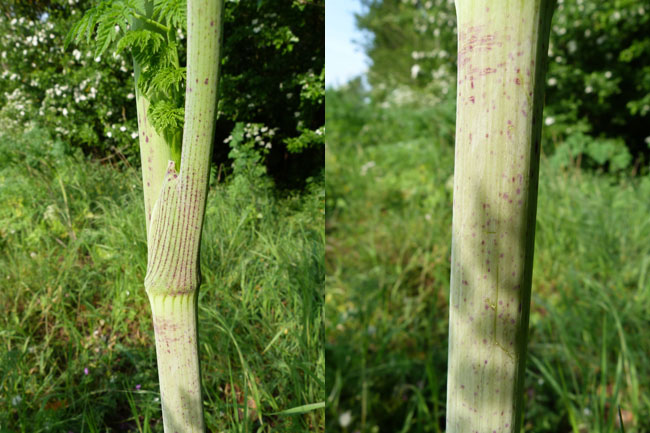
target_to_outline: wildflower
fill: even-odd
[[[362,166],[360,172],[361,176],[365,176],[367,174],[368,170],[376,166],[376,163],[373,161],[369,161]]]
[[[339,423],[341,427],[346,428],[351,424],[352,418],[350,411],[346,411],[339,416]]]
[[[411,75],[412,79],[416,79],[421,69],[419,65],[417,64],[416,64],[412,66],[411,71]]]
[[[84,369],[84,374],[87,375],[89,374],[89,370],[86,366]]]

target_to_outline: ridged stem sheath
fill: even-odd
[[[457,115],[453,201],[452,247],[447,404],[447,433],[519,433],[522,420],[522,397],[529,316],[545,70],[551,18],[555,3],[550,0],[456,0],[458,28],[458,72]]]
[[[162,136],[156,132],[148,117],[148,111],[151,101],[139,89],[138,83],[142,70],[142,65],[134,59],[135,95],[138,119],[139,143],[142,166],[142,171],[145,211],[147,234],[150,226],[152,209],[161,187],[168,163],[172,157],[171,148]],[[131,23],[134,30],[146,28],[151,30],[151,26],[145,21],[137,18]],[[148,20],[153,14],[153,1],[145,1],[145,8]]]
[[[147,219],[148,264],[145,285],[152,309],[155,334],[164,427],[166,433],[204,432],[200,374],[197,341],[196,303],[200,280],[199,253],[215,124],[222,23],[223,0],[188,0],[187,65],[187,82],[185,102],[185,113],[180,172],[171,158],[171,145],[155,134],[146,117],[147,100],[138,94],[138,106],[145,200]],[[166,167],[160,167],[164,157]]]

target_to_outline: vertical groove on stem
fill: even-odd
[[[160,383],[164,430],[165,432],[204,433],[204,425],[198,352],[196,320],[196,292],[188,294],[172,296],[164,295],[154,295],[149,297],[152,311],[155,334],[157,361]]]

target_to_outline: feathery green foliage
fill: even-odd
[[[183,129],[184,113],[184,93],[186,78],[186,68],[180,66],[177,33],[186,30],[186,0],[157,0],[153,3],[143,0],[105,1],[88,10],[72,28],[66,38],[65,42],[66,48],[70,43],[84,41],[95,44],[95,57],[103,55],[111,46],[116,54],[129,50],[141,68],[137,86],[152,103],[147,114],[151,117],[152,124],[159,134],[168,138],[178,136]],[[147,17],[147,9],[152,9],[151,18]],[[137,21],[139,25],[134,28],[133,23]]]

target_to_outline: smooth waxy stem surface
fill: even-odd
[[[155,202],[151,208],[147,232],[148,250],[148,262],[145,286],[151,304],[154,324],[164,426],[165,433],[204,432],[204,427],[197,342],[196,303],[200,280],[199,253],[215,124],[223,4],[223,0],[187,0],[188,33],[186,106],[180,172],[173,161],[166,161],[167,168],[160,169],[160,155],[167,155],[148,134],[146,117],[138,105],[141,133],[145,137],[143,151],[143,176],[145,183],[145,206],[152,201],[147,199],[147,194],[154,194]],[[161,150],[150,167],[146,156],[150,148],[153,153]],[[151,169],[152,173],[148,179],[146,172]]]
[[[522,397],[530,300],[545,69],[550,25],[555,1],[537,0],[497,0],[489,2],[474,0],[456,0],[458,24],[458,86],[453,209],[447,412],[447,433],[490,433],[519,432],[522,418]]]

